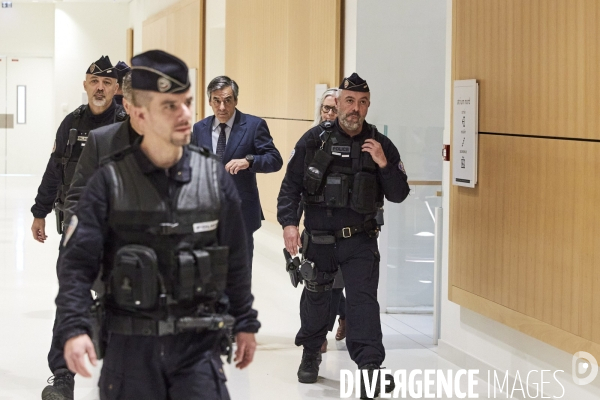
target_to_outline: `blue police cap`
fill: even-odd
[[[117,72],[118,78],[118,82],[122,82],[123,77],[132,69],[125,63],[126,62],[120,61],[114,67]]]
[[[108,77],[117,79],[118,77],[117,71],[112,65],[108,56],[102,56],[102,57],[90,65],[88,69],[86,70],[86,74],[89,74],[102,77]]]
[[[344,78],[342,82],[339,87],[339,89],[354,91],[359,92],[369,92],[370,90],[366,81],[361,78],[357,73],[353,73],[350,77]]]
[[[131,61],[132,85],[133,89],[152,91],[163,93],[181,93],[186,91],[190,88],[190,84],[187,65],[180,59],[170,54],[160,50],[151,50],[133,57]]]

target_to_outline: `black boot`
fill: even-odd
[[[74,375],[67,369],[59,369],[53,372],[55,374],[46,381],[51,385],[45,387],[42,393],[42,400],[74,400]]]
[[[308,352],[305,349],[302,356],[302,360],[297,373],[298,381],[302,383],[313,383],[317,382],[318,374],[319,370],[319,366],[322,360],[320,351],[314,352]]]
[[[380,374],[382,373],[381,368],[375,364],[368,364],[360,368],[361,372],[361,395],[360,399],[373,399],[379,396],[380,392],[381,376]],[[363,369],[368,371],[369,384],[375,384],[375,388],[373,397],[369,397],[367,396],[365,383],[363,379]],[[385,393],[389,393],[394,390],[395,386],[392,375],[389,375],[385,378],[390,381],[384,388]],[[377,376],[377,381],[373,383],[373,376],[375,370],[380,370]]]

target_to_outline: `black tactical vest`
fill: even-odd
[[[228,247],[218,246],[217,231],[220,208],[220,189],[216,169],[223,166],[206,152],[190,147],[191,180],[168,199],[162,197],[148,178],[142,172],[131,151],[124,150],[124,154],[113,156],[113,161],[107,164],[112,179],[108,219],[110,240],[105,249],[103,279],[107,286],[107,305],[114,310],[137,313],[159,319],[172,314],[179,317],[188,315],[202,304],[213,304],[220,299],[225,288],[228,264]]]
[[[60,160],[61,164],[61,184],[57,198],[59,204],[64,204],[67,193],[72,181],[79,158],[88,139],[89,131],[84,131],[80,129],[80,125],[81,119],[85,113],[87,105],[80,105],[73,113],[73,118],[67,141],[63,152],[63,156]],[[116,106],[112,123],[124,121],[128,117],[122,106]]]
[[[383,194],[380,188],[377,175],[377,166],[369,153],[360,151],[365,140],[358,141],[342,134],[331,124],[321,124],[324,129],[317,140],[308,145],[305,161],[303,201],[305,205],[315,205],[330,208],[349,208],[361,214],[369,214],[376,213],[379,207],[383,206]],[[374,128],[371,128],[373,133],[374,138]]]

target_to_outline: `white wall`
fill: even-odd
[[[206,0],[206,13],[205,62],[205,88],[211,80],[217,76],[225,75],[225,36],[226,14],[226,0]],[[205,117],[214,114],[209,103],[205,100]],[[231,78],[235,80],[237,78],[232,76]]]
[[[85,78],[85,72],[89,65],[103,55],[108,55],[113,65],[126,58],[126,31],[129,26],[129,8],[127,3],[57,3],[55,11],[55,39],[56,43],[55,58],[55,90],[57,121],[62,121],[65,115],[72,111],[82,103],[83,85]]]
[[[54,40],[54,4],[42,4],[14,3],[13,8],[7,9],[0,9],[0,54],[21,57],[29,56],[42,57],[53,57],[55,45]]]
[[[571,379],[571,367],[572,355],[490,319],[448,301],[448,257],[449,219],[450,163],[445,161],[443,178],[444,237],[443,250],[442,317],[441,337],[438,354],[463,367],[493,368],[502,372],[509,371],[514,376],[518,370],[523,377],[523,371],[538,370],[564,370],[558,376],[565,389],[564,399],[591,400],[600,398],[600,376],[589,386],[576,386]],[[451,86],[452,0],[447,0],[446,85],[444,143],[450,143]],[[546,396],[560,396],[564,390],[556,384],[549,386]]]

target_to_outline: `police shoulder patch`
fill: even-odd
[[[406,171],[402,161],[400,161],[398,165],[398,169],[404,173],[406,176]]]
[[[69,224],[66,230],[65,230],[63,242],[63,247],[66,247],[69,241],[76,229],[78,224],[78,219],[76,215],[73,215],[69,222]]]

